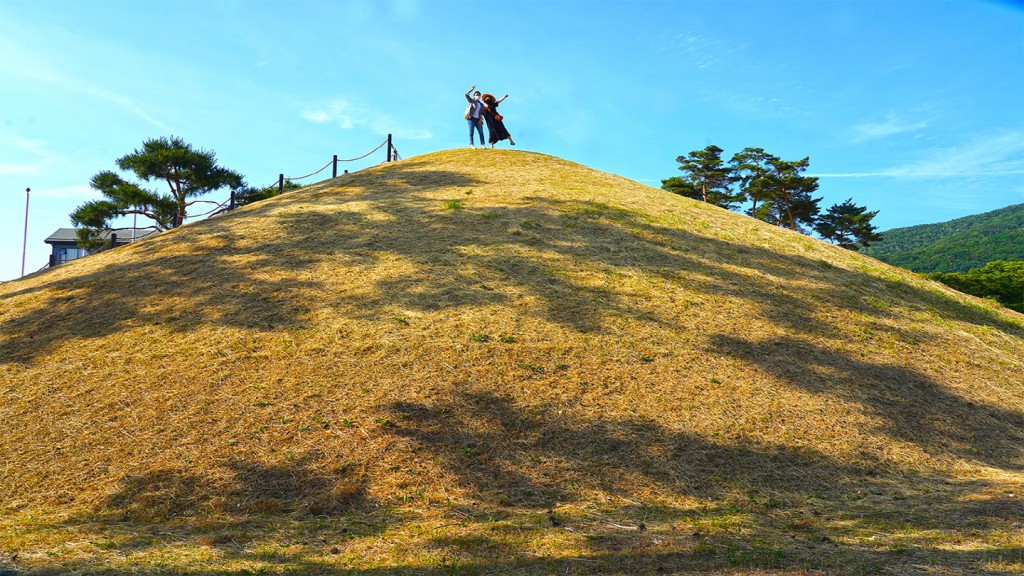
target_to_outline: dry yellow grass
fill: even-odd
[[[1009,574],[1024,570],[1024,317],[849,251],[552,157],[524,152],[465,150],[435,153],[351,174],[0,287],[0,567],[37,573],[242,574],[250,573],[387,574],[611,574],[704,572],[722,574]]]

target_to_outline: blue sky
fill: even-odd
[[[50,250],[42,241],[57,228],[71,225],[66,214],[98,194],[88,187],[89,178],[153,137],[176,135],[198,147],[215,151],[221,164],[242,173],[251,185],[268,185],[281,173],[297,177],[320,168],[335,154],[344,159],[368,152],[392,132],[402,157],[468,145],[462,94],[473,84],[498,95],[510,94],[501,109],[519,148],[551,154],[655,186],[678,172],[675,158],[713,143],[730,155],[750,145],[787,159],[811,158],[808,174],[819,175],[823,207],[849,198],[880,213],[875,221],[882,229],[941,221],[1024,202],[1024,10],[1020,2],[976,0],[940,1],[535,1],[471,2],[430,0],[304,1],[208,0],[0,0],[0,281],[20,275],[26,187],[31,187],[26,272],[45,265]],[[357,169],[383,161],[383,151],[346,168]]]

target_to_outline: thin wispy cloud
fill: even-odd
[[[92,98],[109,103],[127,112],[135,115],[164,132],[174,132],[169,126],[153,116],[140,104],[134,100],[120,93],[97,86],[85,81],[70,77],[53,77],[53,81],[69,90],[75,91]]]
[[[50,188],[39,190],[33,190],[32,195],[39,197],[67,200],[96,198],[101,196],[100,192],[87,185],[71,185],[62,187]]]
[[[139,117],[163,131],[170,132],[171,128],[153,116],[139,103],[116,90],[103,87],[69,72],[61,70],[58,64],[37,53],[24,48],[18,44],[0,39],[0,53],[5,53],[5,58],[0,59],[0,72],[29,81],[49,84],[57,91],[67,94],[78,94],[114,106]]]
[[[0,152],[7,156],[25,156],[36,157],[34,161],[7,162],[0,165],[0,175],[35,175],[40,174],[44,167],[50,160],[50,154],[46,149],[46,142],[38,139],[29,139],[8,136],[0,138]]]
[[[39,157],[44,157],[48,155],[46,150],[47,146],[47,142],[41,139],[36,139],[26,138],[14,133],[6,133],[0,132],[0,147],[9,148],[21,153],[27,153]]]
[[[45,149],[47,145],[45,141],[38,139],[29,139],[19,138],[14,141],[12,145],[20,150],[40,157],[44,157],[48,156],[48,152]]]
[[[307,120],[316,123],[324,123],[333,120],[330,114],[323,110],[317,110],[315,111],[302,111],[302,117]],[[350,125],[342,127],[352,127]]]
[[[365,129],[379,135],[392,134],[403,139],[418,140],[430,139],[433,135],[427,130],[410,126],[386,113],[369,106],[344,98],[339,98],[334,100],[308,107],[301,111],[301,117],[306,120],[317,124],[332,123],[345,130],[358,128]]]
[[[932,150],[925,158],[918,161],[874,171],[843,173],[830,173],[812,174],[818,177],[847,178],[880,177],[909,178],[983,177],[1019,175],[1024,174],[1024,132],[1014,131],[974,138],[962,145]]]
[[[914,132],[922,129],[928,126],[928,122],[924,121],[911,121],[903,118],[894,113],[890,112],[884,121],[863,123],[854,127],[855,134],[854,141],[859,142],[873,140],[910,132]]]
[[[686,61],[698,69],[708,69],[725,63],[731,55],[746,48],[741,44],[735,44],[695,34],[680,34],[674,36],[665,48],[667,50],[681,51]]]
[[[0,164],[0,175],[34,175],[39,174],[41,170],[41,166],[37,164]]]

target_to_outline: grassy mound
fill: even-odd
[[[164,574],[658,574],[703,571],[723,574],[810,573],[1011,573],[1024,569],[1024,317],[865,257],[763,223],[548,156],[498,149],[438,152],[350,174],[0,287],[0,571]]]

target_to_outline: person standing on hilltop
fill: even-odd
[[[498,105],[508,97],[508,93],[498,100],[491,94],[484,94],[482,98],[484,106],[484,117],[488,126],[489,140],[492,150],[496,142],[506,139],[510,141],[511,145],[515,146],[515,143],[506,128],[503,122],[503,117],[497,111]]]
[[[479,136],[481,147],[485,146],[482,127],[483,123],[484,104],[480,101],[481,97],[480,91],[476,91],[471,99],[470,94],[476,87],[474,84],[464,95],[469,103],[466,111],[465,118],[468,122],[469,130],[470,144],[471,148],[475,148],[474,139],[474,127]]]

